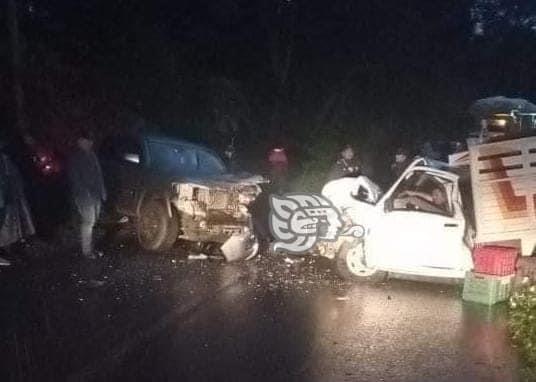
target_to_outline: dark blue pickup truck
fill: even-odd
[[[264,178],[247,174],[230,174],[221,158],[209,148],[186,141],[153,135],[141,135],[136,137],[122,137],[108,142],[104,162],[105,171],[110,195],[112,202],[121,214],[134,218],[137,224],[137,234],[140,245],[145,249],[157,251],[170,249],[178,239],[218,245],[227,260],[250,259],[258,253],[258,241],[253,231],[252,219],[248,207],[261,192],[260,184],[265,182]]]

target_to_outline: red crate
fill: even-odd
[[[511,275],[515,273],[517,260],[519,251],[518,248],[498,246],[478,246],[473,249],[474,271],[478,273],[501,276]]]

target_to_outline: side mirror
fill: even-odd
[[[127,153],[123,155],[123,159],[128,162],[135,164],[139,164],[140,162],[140,156],[139,154],[131,153]]]

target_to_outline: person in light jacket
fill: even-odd
[[[106,190],[99,161],[93,149],[93,140],[90,134],[83,133],[78,137],[76,147],[70,157],[68,169],[69,182],[73,201],[80,218],[80,237],[82,254],[89,259],[94,259],[102,254],[94,251],[93,244],[93,230],[95,225],[99,218],[102,204],[107,198]]]

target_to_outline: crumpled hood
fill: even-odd
[[[377,185],[365,176],[351,177],[337,179],[329,182],[322,188],[322,195],[331,201],[336,208],[341,212],[351,217],[353,223],[361,225],[368,229],[372,221],[378,216],[378,210],[375,204],[380,199],[381,191]],[[353,192],[357,191],[361,187],[368,191],[369,202],[364,201],[357,199]]]
[[[177,183],[195,185],[200,187],[225,189],[227,190],[237,186],[258,186],[269,181],[261,175],[255,175],[247,173],[241,173],[239,174],[227,174],[193,177],[182,177],[179,179],[172,179],[172,183]]]

